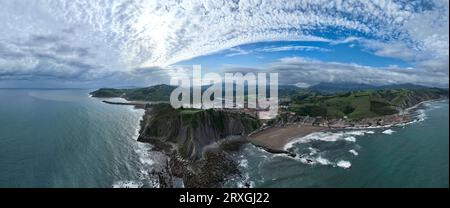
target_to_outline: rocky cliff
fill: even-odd
[[[166,151],[168,147],[177,149],[183,158],[193,160],[201,159],[204,148],[229,136],[240,136],[248,134],[259,127],[259,120],[242,113],[233,113],[215,110],[181,109],[172,109],[170,105],[164,104],[159,104],[147,109],[141,124],[141,131],[138,140],[142,142],[148,142],[165,143],[166,147],[162,146]]]
[[[448,99],[448,90],[436,89],[421,89],[413,91],[412,90],[405,93],[400,96],[397,97],[390,101],[393,103],[397,106],[403,110],[414,106],[422,102],[431,100],[444,99]]]
[[[173,109],[169,104],[158,104],[147,108],[143,119],[141,125],[140,135],[137,141],[152,143],[155,148],[164,152],[170,156],[169,166],[171,170],[170,174],[183,179],[185,186],[190,187],[213,187],[217,186],[230,174],[238,173],[236,165],[227,152],[220,148],[221,144],[226,144],[234,139],[225,139],[232,137],[236,138],[243,137],[260,127],[259,120],[243,113],[227,112],[218,110],[180,109]]]

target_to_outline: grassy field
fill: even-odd
[[[442,96],[448,96],[448,90],[431,88],[429,89],[404,89],[382,90],[367,90],[355,92],[351,92],[331,94],[322,94],[301,92],[297,94],[289,105],[288,110],[303,116],[319,116],[327,118],[342,118],[345,116],[351,119],[358,119],[374,117],[398,113],[398,109],[409,107],[423,100],[436,99]]]

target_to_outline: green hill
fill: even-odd
[[[377,90],[368,90],[353,92],[331,94],[310,93],[300,92],[293,96],[293,100],[288,106],[288,110],[303,116],[319,116],[329,118],[341,118],[346,116],[350,119],[359,119],[393,114],[397,113],[401,110],[415,105],[423,101],[448,97],[448,90],[436,88],[424,88],[422,89],[399,89]]]
[[[102,88],[90,93],[93,97],[106,98],[111,98],[118,97],[123,98],[128,100],[141,101],[169,101],[171,92],[177,87],[167,85],[157,85],[143,88],[125,89]]]

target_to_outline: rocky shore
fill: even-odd
[[[417,116],[416,109],[426,102],[437,101],[435,100],[429,100],[416,103],[412,106],[405,109],[400,110],[400,113],[391,115],[353,120],[343,118],[341,119],[328,119],[320,117],[297,116],[287,113],[278,117],[279,118],[269,123],[269,127],[260,130],[250,135],[248,139],[251,143],[262,148],[271,153],[280,153],[295,156],[294,154],[285,150],[284,146],[294,139],[300,138],[315,132],[337,129],[350,129],[379,128],[407,124],[416,120],[417,120]]]
[[[259,120],[242,113],[233,113],[214,110],[178,109],[174,109],[165,104],[147,106],[145,114],[141,123],[141,129],[138,141],[142,142],[151,143],[156,151],[160,151],[167,155],[166,167],[151,173],[157,175],[160,183],[160,187],[175,187],[176,181],[182,180],[184,187],[220,187],[227,178],[240,173],[235,162],[230,155],[230,151],[238,150],[241,143],[246,142],[246,136],[255,130],[260,126]]]

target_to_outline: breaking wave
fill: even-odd
[[[143,186],[143,184],[139,181],[118,181],[113,184],[113,188],[139,188]]]
[[[338,161],[336,165],[339,167],[346,169],[350,168],[351,167],[351,163],[349,161],[341,160],[339,161]]]
[[[316,141],[333,142],[339,141],[356,142],[357,139],[356,136],[363,136],[367,134],[373,134],[374,132],[375,131],[360,130],[356,130],[355,131],[351,131],[329,132],[318,132],[307,135],[307,136],[295,139],[285,145],[284,150],[288,150],[293,148],[294,144],[301,143],[307,143],[312,141]]]
[[[138,188],[145,187],[158,188],[159,186],[158,178],[151,174],[151,170],[159,169],[166,163],[162,162],[165,161],[165,155],[159,152],[153,151],[151,144],[146,143],[136,142],[139,135],[139,127],[136,127],[133,135],[131,136],[136,140],[133,144],[133,150],[138,158],[139,162],[138,168],[137,172],[138,178],[137,180],[120,180],[113,183],[113,188]]]
[[[350,152],[349,153],[353,154],[354,156],[358,156],[359,154],[356,150],[352,149],[348,151]]]
[[[396,132],[391,129],[386,129],[388,130],[385,130],[381,133],[385,134],[390,135],[394,133],[394,132]]]

